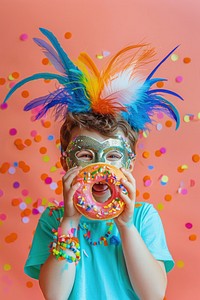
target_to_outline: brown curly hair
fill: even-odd
[[[129,139],[132,150],[135,152],[135,148],[138,138],[138,132],[134,131],[126,121],[120,116],[116,117],[108,114],[104,115],[92,113],[77,113],[79,114],[72,113],[68,113],[64,122],[60,130],[60,135],[61,147],[62,151],[65,151],[70,141],[71,137],[71,133],[72,129],[76,127],[80,127],[84,128],[88,130],[94,130],[99,132],[99,133],[108,137],[113,137],[117,130],[121,129],[126,137]]]

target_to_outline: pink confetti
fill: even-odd
[[[193,227],[192,223],[189,223],[189,222],[185,224],[185,226],[187,229],[191,229]]]
[[[28,35],[24,33],[20,35],[20,40],[22,41],[26,41],[28,39]]]

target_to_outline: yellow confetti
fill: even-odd
[[[163,210],[164,208],[164,207],[163,203],[159,203],[157,206],[158,211],[159,210]]]
[[[99,59],[103,59],[105,57],[102,55],[97,55],[95,56]]]
[[[173,61],[177,61],[179,58],[180,57],[176,54],[172,54],[171,57],[172,62]]]
[[[11,265],[9,264],[5,264],[4,267],[5,272],[6,271],[10,271],[11,269]]]
[[[181,169],[185,170],[188,169],[188,165],[185,164],[181,166]]]
[[[185,120],[183,121],[187,123],[190,122],[190,118],[189,115],[185,115],[183,119]]]
[[[184,266],[184,261],[180,260],[176,262],[177,267],[179,268],[183,268]]]

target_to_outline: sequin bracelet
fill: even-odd
[[[79,240],[78,238],[71,235],[72,234],[65,235],[61,234],[61,228],[59,227],[57,232],[55,229],[52,229],[53,234],[54,232],[53,243],[52,241],[49,247],[50,248],[50,252],[54,255],[57,260],[65,260],[70,263],[74,262],[77,264],[79,261],[81,257],[80,254],[80,245]],[[67,249],[73,251],[73,253],[76,255],[74,256],[76,257],[67,255],[66,251]]]

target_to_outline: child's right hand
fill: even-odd
[[[73,185],[72,184],[73,180],[78,174],[81,168],[80,166],[69,169],[63,177],[62,180],[63,187],[64,207],[64,213],[63,220],[67,218],[67,219],[71,218],[72,219],[77,219],[77,221],[80,219],[81,215],[76,209],[73,203],[73,197],[75,192],[78,188],[80,184],[81,183],[77,183]]]

